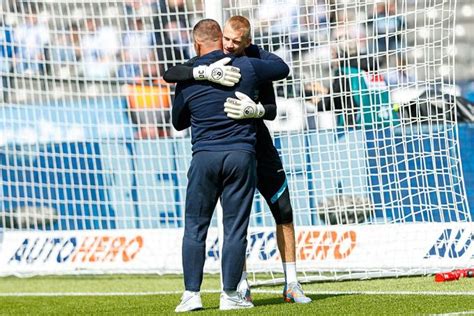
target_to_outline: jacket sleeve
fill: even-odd
[[[194,79],[193,74],[193,67],[194,63],[197,58],[196,57],[187,61],[186,63],[173,66],[166,71],[163,77],[164,80],[169,83],[175,83],[183,81],[192,80]]]
[[[267,120],[274,120],[276,116],[277,112],[276,98],[275,95],[272,83],[270,82],[264,82],[259,88],[259,96],[258,101],[262,104],[265,109],[265,113],[262,119]]]
[[[179,131],[183,130],[191,126],[191,113],[188,106],[186,102],[182,91],[182,87],[178,83],[175,93],[175,97],[173,102],[172,113],[172,123],[174,128]]]
[[[252,44],[245,49],[245,54],[246,56],[261,59],[266,59],[261,56],[261,52],[267,52],[263,50],[256,45],[254,44]]]
[[[259,90],[259,96],[258,101],[262,104],[265,109],[265,113],[262,119],[267,120],[275,120],[277,113],[277,107],[275,94],[271,80],[260,85]],[[273,57],[271,53],[262,49],[256,45],[252,44],[246,48],[245,53],[246,56],[265,60],[266,59],[272,59]]]
[[[250,62],[252,65],[257,75],[257,77],[261,83],[267,81],[274,81],[284,79],[288,76],[290,70],[287,64],[279,57],[273,54],[269,53],[271,56],[264,60],[253,58],[249,58]]]

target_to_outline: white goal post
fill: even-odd
[[[474,216],[467,203],[459,149],[454,87],[454,60],[455,0],[229,0],[225,1],[183,0],[138,1],[68,0],[0,1],[0,6],[0,71],[2,76],[0,115],[0,275],[74,274],[85,273],[180,273],[182,233],[187,170],[191,156],[190,134],[172,130],[170,116],[174,87],[161,80],[165,70],[194,56],[191,34],[192,26],[204,16],[224,20],[233,15],[245,15],[252,24],[252,42],[282,57],[292,69],[289,78],[274,84],[278,108],[277,120],[267,122],[287,174],[296,227],[297,265],[302,281],[411,275],[474,266]],[[276,246],[275,223],[263,198],[257,193],[253,206],[246,264],[254,283],[278,282],[282,263]],[[215,220],[208,236],[206,272],[219,272],[219,248]]]

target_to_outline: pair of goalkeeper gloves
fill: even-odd
[[[203,65],[193,68],[193,76],[195,80],[206,80],[225,86],[231,87],[240,81],[241,76],[239,68],[226,65],[231,61],[231,57],[226,57],[219,60],[208,66]],[[228,98],[224,104],[224,110],[229,118],[238,120],[243,119],[261,118],[265,113],[265,109],[261,103],[255,103],[250,97],[245,94],[240,92],[235,92],[237,98]]]

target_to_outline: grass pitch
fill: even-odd
[[[102,275],[98,276],[75,276],[19,278],[11,277],[0,278],[0,315],[99,315],[106,314],[123,315],[174,314],[174,308],[178,304],[183,288],[182,276],[130,275]],[[463,315],[474,314],[474,278],[444,283],[434,283],[434,277],[419,277],[337,282],[331,282],[304,284],[303,288],[314,301],[310,304],[304,305],[284,303],[281,297],[282,286],[265,286],[254,288],[254,302],[256,307],[252,309],[225,313],[226,315],[235,314],[255,315],[262,314],[309,315],[328,315],[433,314],[459,313]],[[205,275],[202,298],[205,310],[193,313],[197,315],[224,314],[218,310],[219,300],[219,277],[215,275]]]

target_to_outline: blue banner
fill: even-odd
[[[181,227],[184,208],[187,169],[191,155],[189,138],[177,139],[163,139],[128,142],[82,142],[51,144],[6,146],[0,153],[0,162],[2,185],[0,211],[11,212],[25,206],[45,206],[56,210],[60,216],[52,228],[60,230],[114,228],[158,228]],[[463,207],[461,178],[455,178],[457,165],[449,161],[448,157],[455,157],[455,146],[451,136],[441,130],[432,132],[424,138],[407,135],[399,138],[377,133],[355,131],[342,136],[329,132],[321,132],[276,139],[289,179],[290,190],[294,193],[292,203],[297,212],[295,216],[298,225],[317,225],[322,223],[314,211],[322,199],[339,194],[347,195],[370,195],[375,207],[376,217],[395,222],[422,222],[456,221],[465,219],[458,211]],[[460,142],[469,201],[474,206],[474,166],[470,157],[474,156],[474,150],[471,145],[474,138],[474,125],[462,125],[460,129]],[[270,214],[258,199],[254,206],[254,225],[273,225],[269,222]],[[365,148],[356,146],[363,141],[367,144]],[[297,146],[306,150],[296,151],[290,149]],[[446,152],[442,158],[433,152]]]
[[[70,103],[60,103],[47,105],[9,106],[0,107],[0,116],[3,120],[0,129],[0,211],[10,213],[20,212],[24,207],[37,208],[45,207],[57,211],[58,219],[48,227],[60,230],[83,229],[146,228],[181,227],[185,203],[186,175],[191,157],[190,138],[161,138],[153,140],[135,140],[133,126],[129,121],[125,101],[120,98],[97,97]],[[474,145],[474,125],[459,125],[459,138],[455,139],[451,128],[438,128],[433,125],[396,130],[368,131],[308,130],[275,138],[275,144],[280,152],[288,179],[297,225],[324,225],[318,213],[326,199],[348,196],[368,197],[374,208],[374,221],[408,222],[444,222],[466,220],[463,186],[457,158],[457,142],[460,146],[464,177],[473,218],[474,192]],[[251,224],[257,226],[273,226],[274,222],[263,200],[256,198]]]

